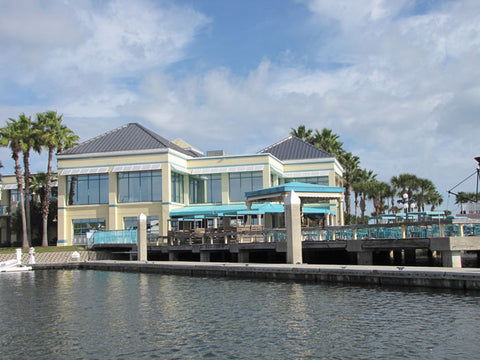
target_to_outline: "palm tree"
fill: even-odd
[[[416,193],[414,195],[415,200],[416,200],[418,205],[418,209],[421,211],[425,211],[425,204],[428,203],[428,199],[436,190],[434,185],[433,182],[427,179],[420,178],[419,180],[418,178],[418,185]]]
[[[41,172],[31,175],[30,188],[30,193],[32,194],[32,198],[37,204],[41,204],[45,195],[45,187],[47,174],[43,172]],[[53,183],[57,181],[57,177],[52,173],[50,181]]]
[[[461,209],[461,213],[463,213],[463,204],[464,204],[472,202],[476,202],[476,193],[470,192],[460,192],[456,195],[455,204],[460,204]]]
[[[28,239],[31,239],[30,199],[31,199],[30,192],[30,153],[32,149],[37,152],[40,152],[41,148],[38,139],[31,117],[27,117],[25,114],[21,114],[18,119],[20,129],[22,136],[20,143],[21,149],[23,154],[24,174],[25,202],[25,207]]]
[[[355,219],[357,216],[357,211],[359,204],[359,197],[362,192],[362,184],[363,182],[367,182],[375,179],[377,175],[371,170],[363,169],[361,169],[355,173],[355,176],[352,183],[352,189],[354,192],[354,211]]]
[[[343,143],[339,141],[339,135],[333,133],[331,129],[324,128],[320,133],[317,129],[314,134],[312,140],[314,145],[319,148],[335,156],[339,157],[343,152]]]
[[[405,173],[391,178],[390,182],[393,187],[397,192],[397,195],[401,196],[405,191],[409,192],[409,197],[413,197],[413,192],[418,189],[419,185],[419,178],[413,174],[409,174]]]
[[[21,143],[23,136],[22,127],[19,120],[9,118],[6,126],[0,129],[0,145],[4,147],[9,147],[12,153],[12,157],[15,163],[15,173],[19,196],[19,204],[21,213],[22,233],[22,247],[27,250],[30,246],[27,231],[27,226],[25,210],[24,191],[24,185],[22,175],[22,170],[20,162],[20,153],[22,150]]]
[[[312,141],[312,134],[313,130],[309,129],[305,129],[307,128],[303,125],[300,125],[297,129],[291,128],[291,130],[290,134],[303,140],[309,143],[313,142]]]
[[[436,206],[440,206],[443,202],[443,198],[437,190],[434,191],[428,195],[427,199],[427,203],[431,205],[431,211],[434,211]]]
[[[71,129],[62,124],[62,119],[63,115],[57,115],[57,111],[48,111],[37,115],[37,130],[38,130],[42,146],[48,150],[48,159],[46,176],[45,181],[45,195],[42,202],[42,222],[43,226],[42,233],[42,246],[48,246],[48,219],[51,189],[52,167],[53,155],[55,151],[58,153],[76,145],[79,138]]]
[[[384,200],[388,197],[391,190],[389,184],[375,180],[369,182],[370,185],[368,189],[368,197],[373,201],[374,211],[373,215],[379,215],[383,213],[385,209],[385,205]]]
[[[351,207],[350,201],[351,187],[354,181],[357,176],[357,172],[359,171],[360,161],[359,157],[356,156],[349,152],[344,152],[342,156],[341,156],[339,160],[343,167],[344,167],[343,182],[345,190],[345,198],[346,212],[349,216],[351,213],[350,209]],[[347,217],[350,218],[350,216]]]

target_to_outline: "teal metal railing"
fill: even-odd
[[[98,231],[93,234],[93,245],[100,244],[132,244],[137,243],[137,230],[114,230],[110,231]]]

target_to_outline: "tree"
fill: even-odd
[[[332,133],[334,132],[330,129],[323,128],[321,132],[316,129],[314,134],[312,140],[313,145],[337,157],[339,157],[343,152],[343,143],[339,141],[339,135]]]
[[[391,190],[389,184],[375,180],[369,182],[369,185],[367,190],[367,194],[369,198],[373,201],[374,211],[371,215],[379,215],[384,213],[385,208],[385,204],[384,200],[388,197]]]
[[[42,146],[46,148],[48,152],[48,159],[45,183],[45,195],[43,199],[41,208],[42,218],[42,246],[48,246],[48,220],[50,199],[52,171],[52,165],[53,155],[56,150],[57,153],[72,147],[77,144],[79,137],[73,133],[71,129],[62,124],[62,119],[63,115],[57,115],[57,111],[48,111],[37,115],[37,129],[40,135],[40,139]]]
[[[434,191],[428,195],[427,201],[428,202],[426,203],[431,205],[431,209],[429,210],[434,211],[435,209],[435,207],[440,206],[443,202],[443,198],[437,190]]]
[[[353,183],[357,173],[359,171],[360,161],[359,157],[356,156],[349,152],[344,152],[341,156],[339,161],[342,165],[344,169],[343,179],[343,183],[345,190],[345,196],[346,212],[349,218],[351,213],[350,208],[350,201],[351,187]]]
[[[21,214],[22,234],[22,247],[27,250],[30,246],[27,231],[27,226],[25,210],[24,191],[24,185],[22,175],[22,168],[20,162],[20,153],[22,150],[21,143],[23,135],[22,127],[19,120],[9,118],[6,126],[0,129],[0,144],[4,147],[9,147],[12,153],[12,157],[15,163],[15,173],[19,197],[19,205]]]
[[[30,195],[30,153],[32,149],[37,152],[41,151],[39,140],[32,121],[31,117],[21,114],[18,119],[18,123],[21,134],[20,146],[23,154],[24,174],[25,203],[27,234],[29,240],[31,243],[31,228],[30,205],[31,196]]]
[[[309,129],[305,129],[307,128],[303,125],[300,125],[297,129],[291,128],[291,130],[290,134],[303,140],[309,143],[313,142],[312,141],[312,134],[313,130]]]
[[[359,205],[359,197],[362,192],[362,184],[363,182],[367,182],[375,179],[377,175],[371,170],[363,169],[356,171],[352,184],[352,189],[354,192],[354,211],[355,219],[357,216],[357,209]]]
[[[470,192],[459,192],[456,196],[455,204],[460,204],[461,208],[461,213],[463,213],[463,204],[469,203],[472,202],[472,203],[476,202],[476,193]]]

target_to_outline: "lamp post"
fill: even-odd
[[[417,205],[415,201],[411,196],[410,190],[406,187],[403,194],[401,199],[396,202],[399,204],[401,204],[406,214],[406,220],[408,220],[408,213],[412,211],[416,208]]]

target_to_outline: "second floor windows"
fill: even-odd
[[[244,172],[240,173],[229,173],[229,191],[230,201],[235,202],[245,201],[245,192],[253,191],[259,189],[263,188],[263,181],[262,172]]]
[[[122,203],[137,202],[147,202],[162,201],[162,180],[161,171],[143,171],[141,172],[124,172],[118,173],[118,202]]]
[[[209,175],[189,176],[189,200],[191,204],[212,203],[221,203],[222,199],[221,176],[220,174],[207,174]]]
[[[73,175],[67,177],[67,201],[68,205],[102,204],[108,204],[108,174],[93,174],[91,175]]]

